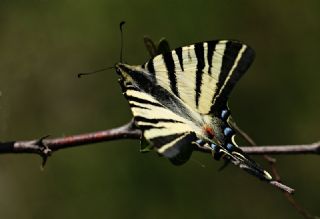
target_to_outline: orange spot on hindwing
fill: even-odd
[[[203,127],[205,134],[209,137],[207,138],[213,139],[215,135],[215,134],[212,128],[206,125]]]

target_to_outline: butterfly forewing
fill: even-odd
[[[215,109],[218,111],[221,107],[225,107],[227,99],[234,85],[246,70],[252,62],[254,57],[254,51],[247,46],[241,43],[233,41],[225,41],[211,41],[199,43],[192,45],[178,48],[170,52],[157,56],[149,61],[143,66],[154,75],[155,81],[161,86],[178,97],[186,104],[199,113],[204,114],[215,113]]]
[[[165,103],[163,100],[164,95],[155,97],[151,95],[153,92],[147,92],[138,84],[131,81],[129,86],[128,84],[124,87],[125,95],[128,100],[137,125],[142,129],[144,138],[150,142],[156,149],[159,153],[169,158],[172,158],[179,154],[184,147],[190,147],[190,143],[196,140],[195,132],[201,132],[200,127],[195,125],[192,121],[190,115],[185,116],[186,112],[181,105],[179,109],[178,107],[169,103]],[[166,92],[164,89],[162,92]]]

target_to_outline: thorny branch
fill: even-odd
[[[61,149],[101,142],[122,139],[140,139],[141,135],[141,131],[134,125],[134,121],[132,119],[130,122],[117,128],[101,131],[57,138],[48,139],[44,137],[37,139],[26,141],[20,141],[0,142],[0,154],[11,153],[28,153],[39,154],[43,159],[42,165],[44,165],[50,155],[54,152]],[[244,152],[248,154],[258,154],[266,156],[266,154],[320,154],[320,142],[312,144],[306,145],[271,146],[247,146],[241,147]],[[294,189],[275,181],[270,183],[288,193],[293,193]],[[208,148],[199,147],[195,150],[207,153],[212,153],[212,151]],[[274,171],[273,172],[275,176],[280,179],[278,173]],[[268,158],[269,163],[274,162],[274,159]],[[276,170],[273,163],[272,169]],[[241,129],[237,128],[238,132]]]
[[[66,136],[58,138],[53,138],[49,139],[45,137],[39,139],[18,141],[0,142],[0,154],[15,153],[30,153],[37,154],[48,157],[54,152],[62,149],[84,145],[114,140],[127,139],[140,139],[141,135],[141,131],[135,127],[134,122],[132,121],[122,126],[107,130],[76,135]],[[247,154],[259,155],[272,154],[320,154],[320,142],[307,145],[267,146],[245,146],[240,148]],[[210,149],[200,147],[196,150],[207,153],[213,153]]]

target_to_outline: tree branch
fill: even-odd
[[[58,138],[46,139],[48,136],[39,139],[19,141],[0,142],[0,154],[15,153],[28,153],[40,155],[43,159],[42,166],[46,165],[47,158],[52,155],[52,153],[58,150],[78,146],[101,142],[122,139],[140,139],[141,135],[141,131],[134,124],[133,119],[130,122],[120,127],[102,131],[62,137]],[[320,154],[320,142],[312,144],[306,145],[271,146],[245,146],[240,148],[247,154],[257,154],[261,155],[272,154]],[[288,193],[293,193],[295,190],[276,181],[271,181],[270,184]],[[208,148],[198,147],[194,150],[206,153],[212,153],[212,150]]]
[[[0,154],[13,153],[31,153],[38,154],[42,156],[49,156],[53,152],[62,149],[95,143],[123,139],[140,139],[141,135],[141,131],[134,126],[133,120],[128,123],[119,127],[107,130],[76,135],[66,136],[58,138],[47,139],[46,137],[40,139],[16,141],[0,142]],[[258,146],[245,146],[240,148],[247,154],[259,155],[272,154],[320,154],[320,142],[317,143],[300,145]],[[211,153],[211,149],[202,148],[198,148],[195,150],[207,153]]]
[[[47,136],[39,139],[18,141],[0,142],[0,154],[11,153],[33,153],[38,154],[42,156],[50,156],[52,152],[62,149],[95,143],[114,140],[123,139],[139,139],[141,135],[141,131],[134,127],[133,121],[130,122],[122,126],[115,128],[107,130],[88,133],[76,135],[66,136],[58,138],[46,139]]]

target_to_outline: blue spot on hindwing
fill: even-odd
[[[228,151],[232,151],[234,147],[234,145],[230,143],[229,142],[226,146],[226,147]]]
[[[195,142],[198,144],[202,146],[203,146],[205,142],[203,140],[199,139]]]
[[[233,134],[233,130],[229,127],[226,127],[224,130],[224,135],[228,137]]]
[[[213,143],[211,144],[211,148],[215,151],[217,149],[217,145]]]
[[[221,119],[223,120],[227,120],[227,119],[229,116],[230,115],[229,110],[222,110],[221,115]]]
[[[221,148],[215,144],[213,143],[211,143],[211,148],[212,148],[214,152],[213,156],[215,160],[220,160],[221,157],[223,153],[220,151]]]

